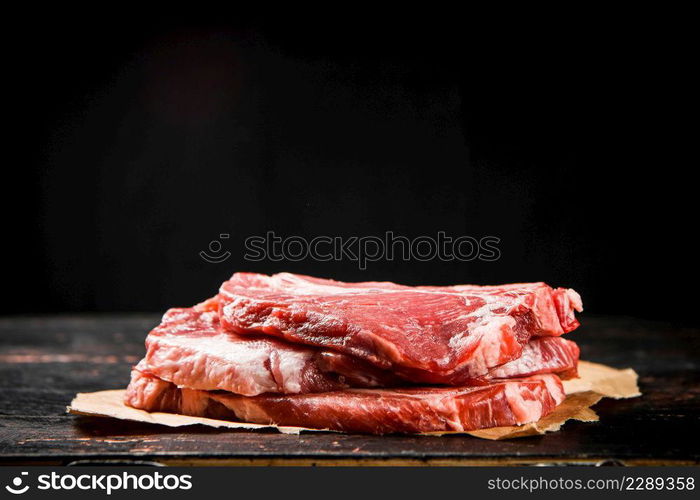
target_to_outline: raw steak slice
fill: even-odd
[[[541,375],[519,380],[496,381],[486,386],[454,388],[358,389],[315,394],[293,395],[268,395],[248,397],[219,392],[211,392],[181,388],[135,369],[125,397],[126,405],[149,411],[159,411],[264,424],[271,424],[376,434],[463,431],[533,422],[550,413],[565,397],[561,383],[556,375]]]
[[[238,272],[220,288],[220,319],[224,329],[241,334],[262,334],[283,337],[292,342],[318,346],[362,359],[414,382],[457,385],[485,376],[490,370],[520,356],[524,344],[534,335],[560,335],[578,326],[572,310],[580,310],[580,298],[573,290],[553,289],[542,283],[507,285],[500,287],[459,286],[455,287],[412,287],[380,282],[345,283],[284,273],[271,276]]]
[[[580,325],[575,316],[575,311],[582,312],[583,308],[580,295],[572,289],[558,288],[554,289],[541,282],[536,283],[521,283],[493,286],[457,285],[446,287],[416,287],[420,289],[443,291],[450,291],[467,295],[478,294],[497,296],[503,301],[506,308],[510,308],[509,314],[516,314],[526,311],[530,316],[532,335],[559,336],[574,330]]]
[[[557,374],[562,379],[574,378],[578,376],[577,369],[580,351],[577,343],[558,337],[537,337],[530,340],[524,347],[520,357],[493,369],[488,373],[488,378],[497,379],[524,377],[540,374],[551,373]]]
[[[161,324],[150,332],[146,340],[147,354],[137,367],[178,386],[206,390],[221,390],[249,396],[272,392],[289,394],[332,391],[353,387],[396,387],[408,384],[386,370],[379,369],[363,361],[344,354],[286,342],[271,337],[233,334],[220,330],[216,312],[208,311],[204,303],[193,308],[171,309],[165,314]],[[489,372],[485,379],[466,380],[470,384],[483,384],[494,378],[513,378],[542,373],[556,373],[563,377],[575,376],[579,349],[574,343],[558,337],[537,337],[526,344],[520,357]]]
[[[359,360],[349,359],[340,353],[337,367],[345,369],[344,373],[335,372],[333,366],[325,360],[323,351],[309,346],[293,344],[267,336],[244,336],[222,331],[219,324],[216,297],[192,308],[174,308],[166,312],[160,325],[150,332],[146,340],[147,355],[139,364],[139,369],[149,372],[162,379],[184,387],[207,390],[223,390],[248,396],[271,392],[289,394],[332,391],[353,387],[392,386],[403,383],[396,376]]]
[[[551,373],[556,374],[562,379],[577,378],[577,368],[579,356],[579,348],[574,342],[558,337],[534,337],[523,348],[521,356],[489,371],[483,378],[470,379],[466,378],[461,385],[481,385],[489,383],[491,379],[508,378],[520,378],[538,374]],[[323,371],[358,377],[368,365],[350,356],[330,351],[323,351],[318,364]],[[378,383],[368,387],[376,386],[387,387],[395,387],[406,384],[395,383],[391,385]],[[377,380],[376,374],[372,379]]]

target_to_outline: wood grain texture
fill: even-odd
[[[65,414],[65,407],[76,393],[126,386],[130,367],[143,355],[145,334],[159,320],[157,315],[74,316],[0,318],[0,463],[56,463],[145,460],[169,464],[289,464],[346,465],[350,464],[409,465],[433,464],[438,465],[504,463],[594,463],[602,461],[645,464],[660,463],[700,463],[700,450],[694,437],[700,418],[700,330],[665,323],[584,315],[584,326],[569,336],[581,344],[583,358],[619,367],[632,366],[640,375],[641,398],[626,400],[604,400],[595,407],[602,420],[598,423],[567,423],[561,432],[517,440],[492,442],[460,436],[430,437],[386,436],[382,437],[326,433],[295,436],[266,431],[250,432],[211,429],[199,426],[177,429],[98,418],[77,417]]]

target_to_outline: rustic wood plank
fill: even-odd
[[[641,321],[628,318],[585,317],[585,326],[570,336],[582,345],[583,358],[620,367],[633,366],[641,375],[642,398],[620,401],[605,400],[595,407],[602,421],[594,424],[567,423],[562,432],[512,441],[494,442],[459,436],[440,437],[366,436],[328,433],[291,436],[268,432],[223,431],[196,426],[183,430],[113,420],[65,415],[65,408],[75,393],[122,387],[128,382],[130,366],[142,356],[144,335],[159,319],[154,315],[90,316],[0,318],[0,461],[7,463],[65,463],[77,460],[140,459],[176,464],[321,463],[451,464],[589,462],[612,459],[630,463],[700,462],[700,453],[693,437],[700,419],[700,330],[666,323]]]

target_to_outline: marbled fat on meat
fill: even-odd
[[[182,388],[135,369],[125,397],[126,404],[140,409],[246,422],[376,434],[464,431],[501,426],[518,425],[536,421],[551,412],[565,397],[561,383],[556,375],[541,375],[528,378],[496,381],[484,386],[447,388],[365,389],[353,389],[315,394],[293,395],[267,395],[248,397],[222,392],[212,392]]]
[[[358,360],[348,359],[346,355],[326,352],[309,346],[288,343],[283,340],[265,336],[238,335],[221,330],[218,318],[216,297],[192,308],[174,308],[165,314],[161,323],[149,333],[146,340],[147,356],[138,364],[139,369],[182,387],[207,390],[223,390],[248,396],[271,392],[289,394],[332,391],[353,387],[371,387],[396,385],[402,383],[395,375]],[[328,363],[327,356],[339,357],[335,363]],[[336,370],[344,365],[346,370]]]
[[[237,273],[220,287],[220,319],[224,329],[241,335],[260,334],[281,337],[293,342],[325,348],[367,361],[380,368],[389,370],[407,380],[419,383],[460,385],[486,376],[490,370],[519,357],[532,336],[559,336],[578,327],[573,311],[582,309],[580,297],[571,289],[554,289],[543,283],[516,284],[500,286],[411,287],[385,282],[346,283],[285,273],[270,276],[250,273]]]
[[[359,359],[341,353],[288,342],[274,337],[255,335],[240,335],[223,331],[219,323],[215,298],[192,308],[173,308],[165,314],[161,323],[149,333],[146,340],[147,356],[138,364],[139,369],[182,387],[206,390],[223,390],[252,397],[264,393],[280,393],[291,394],[334,391],[354,387],[395,387],[409,384],[387,370],[380,369]],[[559,337],[535,337],[525,345],[519,358],[490,370],[484,377],[468,381],[476,385],[487,383],[489,379],[521,377],[542,373],[556,373],[563,377],[575,376],[578,353],[577,344]]]
[[[222,285],[217,296],[193,307],[170,309],[146,338],[147,356],[134,368],[124,403],[140,409],[249,422],[378,434],[461,431],[534,422],[549,413],[565,398],[560,378],[576,377],[579,354],[578,345],[560,336],[578,327],[575,311],[582,311],[581,299],[575,291],[536,283],[489,286],[412,287],[386,282],[346,283],[285,273],[270,276],[239,272]]]
[[[538,374],[555,373],[562,379],[574,378],[578,376],[577,369],[580,351],[578,345],[573,342],[560,337],[534,337],[524,347],[520,357],[493,369],[489,372],[488,377],[493,379],[504,378],[524,377]]]

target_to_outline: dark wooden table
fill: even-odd
[[[158,315],[100,315],[0,318],[0,464],[52,464],[149,461],[177,465],[311,464],[324,465],[381,464],[548,464],[553,463],[700,464],[700,439],[696,438],[700,417],[700,329],[626,318],[594,317],[583,314],[584,326],[570,336],[582,346],[582,358],[615,366],[635,368],[640,375],[641,398],[620,401],[604,400],[595,407],[602,420],[598,423],[568,422],[560,433],[501,442],[486,441],[464,436],[438,437],[365,436],[328,433],[285,435],[267,431],[245,432],[212,429],[199,426],[178,429],[99,418],[78,417],[65,414],[65,407],[76,393],[126,387],[130,366],[141,358],[145,334],[157,321]]]

